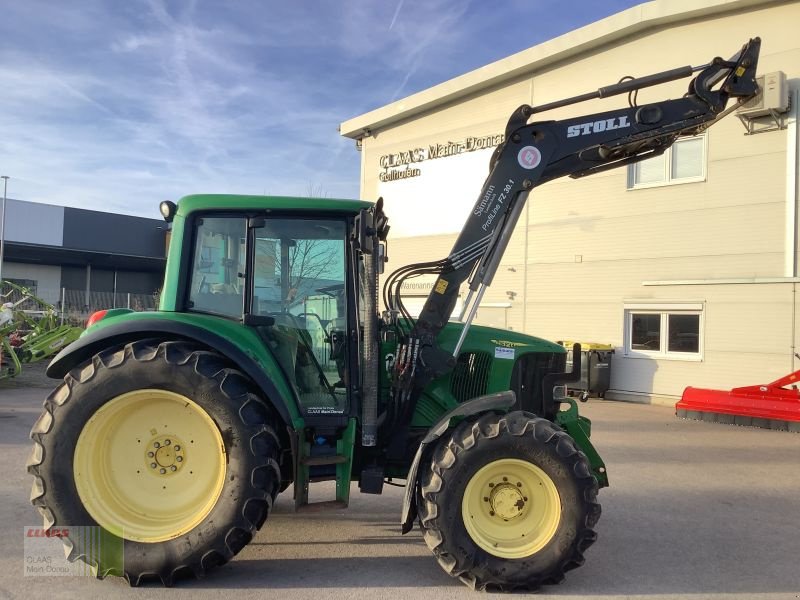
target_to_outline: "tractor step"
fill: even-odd
[[[301,505],[295,508],[295,512],[312,513],[334,510],[342,510],[348,508],[348,503],[337,500],[332,500],[330,501],[314,502]]]
[[[356,420],[351,418],[344,429],[337,431],[337,438],[334,445],[330,443],[317,445],[312,443],[316,430],[305,429],[298,431],[292,441],[294,458],[294,497],[295,511],[310,511],[346,508],[349,501],[353,451],[356,429]],[[333,478],[336,482],[336,499],[332,501],[309,503],[309,484],[313,481],[327,480]],[[324,467],[336,467],[328,469]]]
[[[320,455],[304,457],[300,457],[300,465],[315,466],[341,464],[346,463],[348,460],[347,456],[335,454],[337,455]]]

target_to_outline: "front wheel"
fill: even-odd
[[[476,421],[462,423],[434,449],[429,470],[421,475],[420,520],[426,542],[445,571],[474,588],[503,591],[536,589],[543,584],[561,582],[565,572],[584,563],[583,553],[596,539],[594,527],[600,516],[600,507],[596,500],[598,485],[590,470],[588,460],[569,435],[549,421],[520,411],[504,415],[486,414]]]
[[[181,575],[202,576],[210,568],[228,561],[246,545],[267,517],[280,485],[279,443],[273,414],[251,388],[249,381],[217,354],[192,347],[182,342],[140,342],[102,352],[70,373],[45,402],[44,411],[30,432],[35,445],[27,466],[34,479],[31,501],[44,517],[44,526],[71,532],[63,539],[72,560],[80,559],[96,568],[98,576],[121,575],[133,585],[154,577],[169,585]],[[86,535],[86,527],[99,529],[104,548],[97,550],[96,536]]]

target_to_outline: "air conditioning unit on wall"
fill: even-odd
[[[785,113],[789,108],[789,95],[785,72],[781,71],[776,71],[757,77],[757,82],[761,91],[753,98],[739,107],[736,112],[742,117],[749,118]]]
[[[760,90],[755,97],[737,108],[736,115],[744,126],[748,135],[786,129],[788,112],[791,104],[790,95],[785,73],[781,70],[756,77]]]

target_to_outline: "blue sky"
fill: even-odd
[[[155,0],[52,2],[30,0],[4,3],[0,31],[0,174],[10,175],[9,198],[156,217],[158,202],[192,193],[237,193],[307,195],[311,191],[333,197],[358,197],[359,157],[352,141],[338,136],[338,123],[637,4],[635,0],[507,0],[495,2],[438,0],[256,1],[177,1]]]

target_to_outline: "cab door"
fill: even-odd
[[[348,283],[347,220],[339,218],[313,218],[270,216],[259,220],[251,232],[252,271],[249,314],[272,317],[275,324],[260,328],[266,344],[276,358],[297,395],[301,411],[306,415],[347,415],[350,407],[350,354],[347,343],[348,321],[353,308],[349,306]]]

